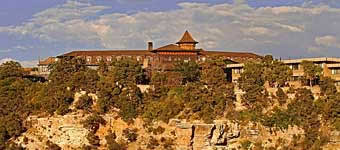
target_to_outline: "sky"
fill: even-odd
[[[340,0],[23,0],[1,0],[0,5],[0,63],[10,60],[20,61],[25,66],[34,66],[37,62],[50,56],[56,56],[74,50],[106,50],[146,49],[148,40],[154,42],[154,46],[158,47],[177,42],[181,37],[185,30],[188,30],[199,43],[198,47],[208,50],[243,52],[251,52],[261,55],[270,54],[277,58],[288,59],[306,57],[340,57]]]

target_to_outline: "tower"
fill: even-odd
[[[196,41],[195,41],[191,35],[188,31],[186,31],[183,36],[176,44],[178,44],[179,47],[186,50],[195,50],[196,48],[196,44],[200,43]]]

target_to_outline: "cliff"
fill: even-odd
[[[286,146],[292,145],[298,137],[304,135],[304,131],[296,127],[291,127],[287,130],[280,131],[276,131],[251,122],[243,124],[228,120],[216,120],[211,124],[207,124],[197,121],[187,122],[184,120],[173,119],[168,123],[158,122],[148,125],[140,119],[136,119],[133,123],[128,124],[120,119],[116,114],[108,114],[103,116],[107,123],[105,125],[101,125],[99,129],[96,133],[100,140],[100,145],[97,149],[107,149],[107,142],[105,138],[110,132],[114,132],[117,136],[116,141],[126,144],[129,150],[142,149],[171,149],[186,150],[239,149],[268,149],[273,148],[278,149],[282,149]],[[79,149],[90,143],[85,136],[90,132],[82,126],[82,122],[88,115],[76,111],[75,113],[62,116],[43,117],[31,116],[26,121],[26,125],[31,127],[15,141],[28,149],[49,149],[46,143],[53,143],[66,150]],[[322,147],[327,150],[334,150],[340,147],[340,133],[334,131],[329,133],[330,139],[330,143]],[[127,138],[123,133],[125,129],[136,129],[137,138],[135,142],[128,142]],[[156,131],[157,128],[164,129]]]

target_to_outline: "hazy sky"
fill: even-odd
[[[27,65],[35,64],[36,60],[78,49],[146,49],[146,44],[149,40],[154,42],[155,48],[166,44],[175,43],[181,36],[185,30],[189,30],[196,40],[200,42],[198,46],[207,50],[236,51],[247,51],[259,54],[271,54],[277,57],[288,58],[327,56],[340,57],[340,0],[186,0],[61,0],[1,0],[0,9],[0,61],[11,59],[18,60]]]

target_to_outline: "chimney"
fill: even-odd
[[[148,51],[152,51],[153,49],[153,43],[152,42],[148,42]]]

